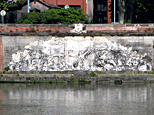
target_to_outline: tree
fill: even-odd
[[[131,20],[131,22],[136,23],[145,23],[154,22],[154,16],[153,18],[154,12],[154,1],[152,0],[116,0],[116,10],[118,13],[118,20],[121,25],[123,22],[124,21]],[[113,2],[114,4],[113,0],[112,0],[111,5],[112,13],[113,11]],[[113,12],[112,14],[112,19],[113,17]]]
[[[0,0],[0,10],[8,10],[6,0]]]
[[[11,6],[16,6],[20,4],[20,3],[24,1],[25,0],[16,0],[18,1],[13,0],[9,1],[11,0],[0,0],[0,11],[3,10],[8,10],[8,7]]]
[[[85,14],[81,13],[82,9],[74,10],[76,9],[70,8],[66,9],[62,8],[63,9],[51,9],[43,11],[39,13],[34,11],[32,12],[23,14],[17,21],[17,23],[32,24],[55,24],[59,23],[66,24],[71,24],[75,21],[85,21],[85,23],[89,23],[87,19]]]
[[[126,11],[127,15],[126,13],[128,19],[127,20],[133,21],[132,20],[132,18],[134,10],[135,9],[133,5],[134,5],[135,1],[136,0],[127,0],[126,3]],[[127,19],[125,19],[125,20],[126,20]]]
[[[154,3],[154,1],[152,0],[135,0],[134,4],[133,5],[134,9],[133,10],[133,19],[132,20],[133,22],[144,23],[154,22],[154,17],[153,19],[154,12],[153,14],[154,8],[153,9]]]

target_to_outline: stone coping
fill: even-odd
[[[25,74],[21,74],[18,76],[14,74],[3,74],[3,76],[1,75],[0,79],[0,83],[24,83],[35,82],[37,83],[42,82],[46,83],[51,82],[49,83],[62,82],[79,82],[88,83],[86,82],[93,83],[125,83],[154,83],[154,75],[146,74],[142,76],[129,76],[123,77],[119,75],[121,74],[111,74],[105,75],[101,77],[79,77],[72,76],[69,74],[28,74],[30,75]]]
[[[76,29],[77,27],[72,24],[73,25],[57,24],[0,24],[0,35],[7,36],[16,36],[33,35],[37,35],[41,36],[50,35],[57,36],[55,35],[70,36],[89,36],[87,35],[96,36],[102,36],[106,35],[113,36],[153,36],[154,34],[154,24],[115,24],[85,24],[85,26],[81,28],[84,29],[82,30],[79,30],[79,33],[78,32],[74,32],[74,34],[72,31],[76,31]],[[87,33],[82,32],[84,31],[85,29]],[[75,33],[77,33],[79,34],[75,34]],[[81,33],[83,34],[80,34]]]
[[[0,27],[68,27],[72,26],[72,24],[0,24]]]
[[[134,33],[136,32],[130,33],[122,33],[124,32],[120,33],[119,32],[117,33],[108,33],[102,32],[88,33],[77,34],[75,33],[58,33],[44,32],[25,32],[13,33],[9,32],[11,33],[1,33],[0,31],[0,35],[3,36],[55,36],[59,37],[72,36],[93,36],[91,37],[98,36],[154,36],[154,33]]]
[[[147,26],[153,27],[154,25],[154,23],[135,23],[137,24],[133,23],[135,24],[84,24],[88,26],[86,27],[120,27],[131,26],[140,27],[144,26],[145,28],[145,26],[149,27]],[[40,27],[38,26],[45,27],[69,27],[73,25],[71,24],[0,24],[0,26],[7,27],[12,27],[10,26],[19,27],[24,27],[22,26],[27,27],[37,27],[35,26]]]

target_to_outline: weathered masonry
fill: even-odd
[[[4,67],[9,66],[12,71],[67,71],[79,70],[86,71],[125,71],[129,70],[138,71],[150,71],[153,66],[153,49],[154,33],[153,35],[154,28],[152,24],[150,25],[90,25],[86,25],[87,33],[75,34],[69,32],[73,29],[73,25],[0,25],[0,71],[3,71]]]

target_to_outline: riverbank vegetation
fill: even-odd
[[[11,75],[16,76],[18,77],[22,75],[27,76],[34,75],[36,77],[43,76],[45,77],[47,75],[53,75],[55,77],[63,76],[68,77],[113,77],[111,76],[116,77],[114,76],[121,77],[128,77],[143,76],[154,76],[154,68],[152,71],[148,72],[144,72],[130,71],[119,72],[115,71],[28,71],[30,72],[24,71],[9,71],[7,67],[7,69],[5,68],[6,69],[2,72],[0,72],[0,77],[1,77],[8,75],[8,76]]]
[[[1,72],[0,77],[0,83],[58,83],[77,84],[91,84],[95,83],[99,84],[110,83],[120,84],[125,83],[154,83],[154,70],[151,72],[136,72],[132,71],[122,72],[110,72],[92,71],[70,71],[48,72],[26,72],[19,72],[5,71]]]

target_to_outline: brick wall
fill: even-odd
[[[2,41],[2,37],[0,35],[0,71],[3,71],[4,70],[3,61],[3,48]]]
[[[63,26],[57,25],[31,25],[27,24],[25,25],[8,25],[6,26],[0,25],[0,33],[15,33],[30,32],[43,32],[58,33],[66,33],[70,32],[70,31],[72,28],[68,26],[64,26],[63,24]]]
[[[154,33],[154,27],[152,26],[142,26],[144,27],[140,26],[88,26],[87,30],[91,33],[92,32],[98,32],[113,33]]]
[[[23,33],[27,32],[40,33],[48,32],[49,33],[70,33],[70,29],[71,30],[73,29],[73,25],[67,25],[45,24],[44,25],[38,24],[37,25],[31,24],[15,24],[17,25],[11,24],[13,25],[9,24],[8,25],[4,24],[6,25],[0,25],[0,33]],[[87,29],[88,33],[154,33],[154,26],[138,26],[130,25],[132,26],[120,25],[110,25],[112,24],[106,25],[93,25],[89,24],[88,26],[87,24]]]

